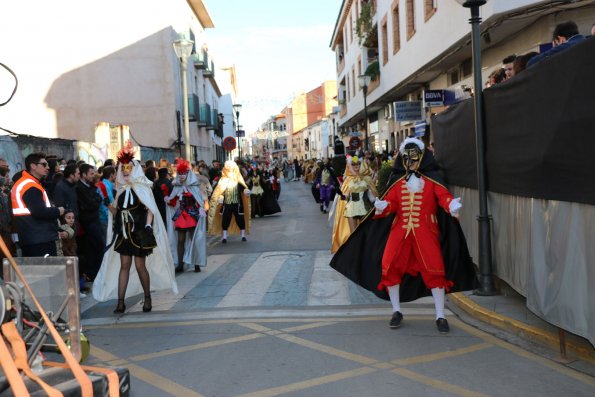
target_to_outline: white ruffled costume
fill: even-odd
[[[159,213],[152,191],[152,183],[145,176],[139,162],[136,161],[127,184],[122,177],[121,165],[118,166],[116,203],[120,194],[128,194],[132,188],[140,200],[153,214],[153,230],[157,245],[151,254],[146,257],[146,267],[150,276],[150,291],[158,290],[171,289],[174,294],[178,294],[178,288],[176,283],[172,256],[165,226]],[[120,254],[115,251],[113,243],[105,254],[99,271],[93,285],[93,297],[98,301],[105,301],[118,298],[118,279],[120,268]],[[134,263],[130,270],[130,275],[125,298],[144,293]],[[113,236],[112,226],[113,222],[113,215],[109,212],[108,222],[107,241],[111,243]]]
[[[178,266],[177,249],[177,234],[174,223],[172,219],[176,211],[180,204],[181,196],[184,192],[190,192],[200,207],[203,208],[204,204],[204,199],[200,190],[200,182],[197,176],[192,172],[188,172],[185,183],[180,182],[179,175],[173,183],[173,189],[169,196],[170,200],[178,195],[178,201],[175,207],[168,205],[166,209],[167,229],[171,252],[176,254],[173,260],[176,267]],[[190,266],[198,266],[205,267],[207,263],[206,221],[206,211],[203,216],[200,216],[191,238],[191,233],[186,232],[186,237],[184,255],[183,259],[185,267]]]

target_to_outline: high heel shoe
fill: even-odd
[[[144,299],[144,303],[142,308],[143,312],[150,312],[152,309],[152,300],[150,295],[145,295]]]
[[[125,312],[126,307],[124,301],[124,299],[118,299],[117,302],[118,302],[116,307],[114,311],[112,312],[115,314],[121,314]]]

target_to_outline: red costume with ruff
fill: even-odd
[[[440,205],[446,212],[450,214],[449,205],[453,198],[452,194],[442,185],[424,176],[420,176],[424,182],[423,188],[419,192],[413,193],[409,191],[404,176],[390,188],[384,198],[388,205],[381,214],[375,216],[375,218],[383,217],[391,213],[397,212],[384,250],[382,261],[382,277],[377,289],[382,290],[390,286],[401,284],[402,276],[406,273],[413,276],[420,273],[427,288],[444,288],[448,289],[453,285],[452,281],[446,280],[443,259],[439,239],[439,229],[436,216],[437,206]]]

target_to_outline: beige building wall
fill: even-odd
[[[101,122],[128,125],[132,137],[143,146],[168,147],[177,137],[176,109],[182,110],[180,65],[171,45],[183,32],[189,37],[189,27],[193,29],[198,49],[206,39],[201,23],[190,5],[203,2],[179,0],[160,1],[156,0],[105,0],[101,2],[90,2],[71,0],[57,0],[49,2],[12,2],[2,6],[3,21],[0,27],[1,36],[14,38],[2,42],[2,62],[14,70],[19,80],[19,87],[12,101],[3,108],[2,125],[16,132],[45,137],[53,137],[93,141],[95,126]],[[190,94],[198,88],[198,96],[212,98],[212,93],[200,83],[195,84],[194,68],[189,66],[188,90]],[[190,138],[193,145],[210,146],[195,124]],[[2,88],[10,86],[5,80],[0,80]]]

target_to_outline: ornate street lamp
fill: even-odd
[[[480,288],[475,292],[479,295],[487,296],[496,294],[492,270],[492,259],[490,223],[491,217],[488,213],[487,202],[487,195],[485,149],[485,137],[483,99],[481,67],[480,24],[482,20],[479,13],[479,8],[486,3],[486,0],[455,0],[464,7],[470,8],[471,16],[469,22],[472,28],[472,53],[474,85],[475,134],[476,136],[477,168],[479,199],[479,212],[478,219],[479,245],[478,249],[479,254]]]
[[[360,88],[362,88],[363,92],[364,104],[364,122],[365,132],[364,151],[369,151],[368,128],[367,103],[367,97],[368,87],[371,81],[371,77],[365,74],[358,76],[358,80]]]
[[[241,145],[240,128],[239,119],[240,111],[242,107],[242,105],[238,103],[237,103],[233,105],[233,107],[236,118],[236,135],[238,142],[238,152],[239,158],[240,160],[242,156],[241,151]]]
[[[187,63],[188,59],[191,54],[193,46],[193,41],[184,39],[181,39],[174,41],[173,46],[175,52],[181,63],[182,71],[183,102],[184,120],[184,128],[185,154],[186,160],[191,161],[189,122],[188,97],[187,80]]]

